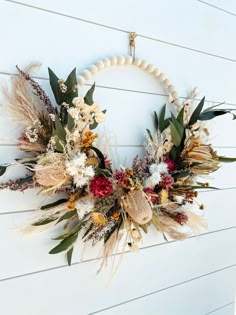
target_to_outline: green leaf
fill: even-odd
[[[225,157],[223,156],[219,156],[218,158],[220,162],[228,163],[235,162],[236,162],[236,158]]]
[[[184,129],[185,129],[175,117],[172,113],[172,118],[171,122],[173,123],[181,138],[182,141],[184,134]]]
[[[165,104],[161,111],[159,118],[159,126],[160,132],[163,132],[169,125],[169,119],[165,119],[166,107],[166,106]]]
[[[94,103],[93,99],[93,95],[95,88],[95,82],[87,92],[84,98],[84,102],[88,105],[92,105]]]
[[[181,141],[182,140],[180,135],[174,124],[170,121],[170,125],[171,131],[172,143],[173,141],[174,145],[178,147],[180,145]]]
[[[60,199],[56,201],[55,202],[45,205],[40,208],[42,210],[46,210],[48,209],[56,206],[66,202],[69,200],[67,199]]]
[[[68,232],[61,235],[53,239],[55,240],[59,240],[68,238],[68,237],[78,233],[86,222],[85,220],[85,222],[81,222],[76,226],[74,227],[69,231]]]
[[[48,253],[50,254],[55,254],[59,253],[68,249],[74,244],[78,237],[78,234],[73,234],[75,235],[70,235],[70,236],[64,239],[56,246]]]
[[[200,114],[199,119],[199,120],[203,121],[204,120],[210,120],[218,116],[223,115],[229,113],[229,111],[227,110],[215,110],[213,111],[206,111]]]
[[[75,122],[72,116],[68,113],[67,120],[67,127],[70,132],[72,132],[75,126]]]
[[[71,266],[71,264],[73,252],[74,247],[71,247],[67,252],[67,261],[69,266]]]
[[[43,219],[33,223],[32,225],[35,226],[39,226],[48,224],[58,219],[58,217],[48,217],[50,218]]]
[[[89,127],[91,130],[95,130],[93,129],[97,128],[98,124],[95,120],[94,123],[90,124]]]
[[[157,131],[158,129],[159,124],[158,120],[158,116],[155,110],[154,112],[154,125]]]
[[[62,222],[61,221],[69,219],[76,215],[77,215],[77,210],[72,210],[74,211],[69,211],[67,212],[62,216],[60,218],[57,222],[58,223]]]
[[[149,129],[146,129],[146,130],[151,141],[153,141],[153,138]]]
[[[53,71],[49,68],[48,69],[50,85],[52,90],[57,103],[58,104],[60,105],[61,104],[59,94],[59,82],[58,84],[59,79]]]
[[[184,111],[185,107],[183,106],[179,113],[178,112],[177,121],[181,124],[179,125],[184,126]]]
[[[202,186],[191,186],[191,189],[212,189],[219,190],[219,188],[211,186],[206,186],[208,187]]]
[[[191,175],[192,175],[192,172],[188,171],[184,171],[174,174],[172,174],[172,177],[176,179],[184,177]]]
[[[56,134],[60,140],[63,140],[61,141],[65,142],[66,136],[66,132],[58,116],[59,115],[55,115],[55,130]]]
[[[1,176],[6,172],[7,168],[9,165],[5,165],[7,166],[0,166],[0,176]]]
[[[205,97],[203,97],[203,99],[199,102],[198,106],[197,106],[192,114],[188,124],[190,126],[196,123],[199,118],[201,112],[204,105],[205,99]]]
[[[65,84],[67,87],[67,94],[70,98],[72,100],[73,98],[78,96],[78,92],[77,88],[75,90],[75,87],[77,87],[77,82],[76,72],[76,68],[74,68],[67,78],[66,82],[65,80]]]

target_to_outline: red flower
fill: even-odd
[[[145,188],[144,191],[150,198],[153,205],[154,204],[157,202],[158,198],[157,194],[155,192],[152,188]]]
[[[165,163],[167,164],[169,172],[173,171],[175,168],[175,163],[170,159],[166,157],[164,160]]]
[[[174,179],[171,175],[167,174],[163,174],[161,178],[161,182],[160,185],[166,189],[169,190],[167,189],[172,188],[172,186],[174,183]]]
[[[95,176],[91,182],[89,187],[94,196],[98,198],[105,197],[111,193],[112,191],[112,184],[109,180],[109,179],[103,176]]]

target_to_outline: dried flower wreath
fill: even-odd
[[[0,166],[0,176],[12,165],[21,164],[29,171],[29,176],[0,185],[0,189],[21,190],[38,187],[41,193],[53,195],[59,192],[64,192],[66,197],[41,207],[40,216],[32,224],[36,227],[43,225],[50,227],[62,222],[65,231],[55,239],[60,243],[49,252],[55,254],[65,251],[70,266],[75,242],[80,234],[84,242],[91,241],[93,245],[100,241],[104,242],[105,259],[114,251],[122,235],[131,251],[137,249],[142,237],[142,232],[147,233],[149,225],[154,225],[158,232],[162,233],[165,239],[167,235],[172,239],[180,240],[208,226],[202,214],[194,205],[203,210],[204,206],[197,203],[197,189],[214,188],[197,180],[198,175],[207,175],[217,170],[222,162],[232,162],[236,159],[219,156],[207,141],[208,131],[203,122],[228,113],[234,115],[230,109],[219,109],[218,105],[203,109],[204,97],[193,110],[190,98],[181,105],[179,110],[171,113],[170,117],[166,118],[166,105],[161,110],[159,116],[154,112],[155,131],[152,135],[148,129],[145,150],[145,156],[141,159],[135,156],[132,166],[114,170],[108,156],[104,155],[95,144],[98,135],[92,131],[105,120],[106,110],[102,110],[93,100],[95,85],[90,88],[84,98],[78,96],[78,87],[75,68],[65,81],[60,80],[50,68],[49,71],[50,83],[57,105],[53,106],[51,101],[41,87],[29,76],[29,69],[24,72],[17,67],[20,75],[13,79],[13,91],[5,90],[5,96],[8,101],[7,108],[12,114],[12,118],[25,127],[18,141],[18,149],[31,155],[13,163]]]

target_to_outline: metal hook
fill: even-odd
[[[130,32],[129,42],[130,52],[130,56],[134,57],[132,58],[135,59],[135,39],[137,36],[138,35],[134,32]]]

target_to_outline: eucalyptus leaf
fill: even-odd
[[[93,99],[93,95],[95,88],[95,82],[87,92],[84,98],[84,102],[88,105],[92,105],[94,103]]]
[[[171,134],[172,141],[174,144],[174,145],[178,147],[180,145],[181,141],[182,140],[180,135],[178,131],[173,123],[174,122],[170,122]]]
[[[173,114],[172,115],[171,122],[173,123],[181,138],[181,142],[182,141],[184,134],[184,128],[182,124],[181,126],[181,123],[177,120]]]
[[[220,162],[229,163],[236,162],[236,158],[232,158],[223,156],[219,156],[218,158]]]
[[[45,225],[57,220],[59,218],[57,217],[51,217],[37,221],[32,224],[34,226],[38,226]]]
[[[177,121],[181,124],[179,125],[184,126],[184,111],[185,107],[183,106],[179,113],[178,112]]]
[[[156,129],[157,131],[159,127],[158,116],[155,110],[154,113],[154,125]]]
[[[67,78],[66,82],[65,80],[65,84],[67,87],[67,94],[71,100],[75,97],[79,96],[78,95],[77,85],[76,68],[74,68]]]
[[[70,248],[67,252],[67,261],[69,266],[71,266],[72,257],[74,248],[74,246]]]
[[[59,79],[53,71],[49,68],[48,67],[49,79],[50,85],[52,90],[57,103],[58,104],[60,105],[61,103],[59,93],[59,82],[58,84]]]
[[[68,113],[67,120],[67,127],[70,132],[72,132],[75,126],[75,122],[72,116]]]
[[[229,111],[227,110],[214,110],[212,111],[206,111],[200,114],[199,119],[199,120],[203,121],[204,120],[210,120],[218,116],[223,115],[229,113]]]
[[[166,107],[166,105],[164,105],[159,116],[159,126],[160,132],[163,132],[169,125],[169,119],[165,119]]]
[[[77,215],[77,210],[72,210],[74,211],[70,211],[66,212],[63,216],[61,216],[57,222],[58,223],[59,223],[64,220],[66,220],[72,218],[72,217]]]
[[[191,126],[196,123],[199,118],[201,112],[204,105],[205,99],[205,97],[203,97],[203,99],[199,102],[198,106],[197,106],[192,114],[190,119],[188,125]]]
[[[46,210],[61,204],[66,202],[69,200],[67,199],[60,199],[52,203],[45,205],[40,208],[42,210]]]
[[[65,142],[66,136],[66,132],[58,116],[59,115],[55,115],[55,130],[56,134],[60,140],[63,140],[61,141]]]
[[[146,129],[146,130],[151,141],[153,141],[153,138],[149,129]]]
[[[73,234],[75,235],[72,235],[64,239],[55,247],[48,253],[50,254],[56,254],[64,251],[68,249],[74,244],[78,237],[78,234]]]

